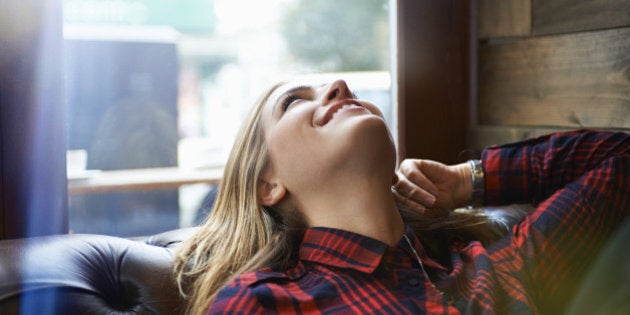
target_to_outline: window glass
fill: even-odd
[[[307,76],[317,80],[346,79],[354,93],[378,104],[392,128],[395,116],[390,94],[389,6],[387,0],[186,0],[64,0],[64,38],[66,83],[66,97],[68,101],[68,168],[70,199],[70,227],[73,232],[109,234],[123,236],[146,235],[198,223],[208,210],[220,172],[242,119],[261,92],[271,83],[298,76]]]

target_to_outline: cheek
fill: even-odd
[[[271,152],[279,157],[286,157],[290,159],[296,158],[302,155],[308,154],[307,149],[313,145],[313,139],[316,135],[311,125],[312,115],[306,108],[298,108],[288,113],[271,128],[268,132],[267,142]]]
[[[307,128],[301,128],[294,126],[289,127],[290,126],[277,126],[268,139],[268,153],[271,161],[278,175],[286,186],[292,190],[304,186],[306,181],[314,180],[323,172],[325,158],[324,157],[325,153],[319,147],[321,141],[315,133]]]
[[[295,141],[295,138],[279,137],[269,143],[269,156],[270,160],[273,165],[279,180],[285,185],[288,190],[294,193],[301,191],[304,186],[308,186],[317,174],[318,164],[320,159],[313,154],[312,147],[305,146],[305,141]]]
[[[285,168],[294,164],[293,161],[299,161],[308,155],[307,137],[304,136],[304,130],[296,122],[282,122],[277,124],[269,134],[267,138],[268,148],[271,159],[281,165],[281,167]]]
[[[316,152],[314,149],[314,144],[309,137],[305,137],[302,133],[294,130],[285,130],[287,131],[277,130],[281,131],[273,138],[269,140],[268,145],[270,157],[284,168],[293,168],[297,166],[304,165],[305,159],[312,157]]]

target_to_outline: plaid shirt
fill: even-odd
[[[448,270],[424,254],[423,246],[409,228],[405,233],[431,275],[437,289],[424,276],[405,238],[393,247],[373,239],[347,231],[317,227],[307,229],[302,242],[297,266],[282,272],[266,269],[241,275],[220,291],[208,314],[300,313],[309,314],[330,313],[349,314],[498,314],[515,313],[519,314],[560,313],[570,300],[580,281],[608,237],[623,220],[630,209],[630,138],[627,134],[578,131],[546,136],[509,145],[490,147],[483,151],[482,160],[486,181],[486,204],[493,205],[531,202],[535,207],[522,222],[514,226],[507,237],[487,247],[476,241],[452,246],[452,268]]]

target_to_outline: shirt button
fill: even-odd
[[[413,278],[408,280],[409,285],[413,286],[417,286],[419,284],[419,280],[417,278]]]

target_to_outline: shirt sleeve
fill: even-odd
[[[630,181],[627,162],[630,151],[630,137],[628,133],[599,132],[584,130],[553,134],[507,145],[489,147],[482,152],[482,157],[486,186],[486,205],[500,205],[520,203],[530,203],[536,205],[567,185],[581,179],[588,181],[584,175],[595,169],[600,169],[603,173],[597,174],[617,180],[596,183],[607,188],[627,190]],[[605,188],[598,186],[588,189],[595,191]],[[616,182],[619,187],[611,187]],[[618,162],[613,160],[624,160]]]
[[[513,144],[490,147],[483,152],[482,159],[486,180],[486,204],[532,203],[535,207],[522,222],[514,226],[510,235],[494,255],[507,266],[519,266],[518,268],[506,267],[520,282],[525,283],[543,313],[560,313],[576,291],[588,270],[608,239],[624,220],[630,210],[630,139],[628,133],[599,132],[581,130],[545,136]]]

